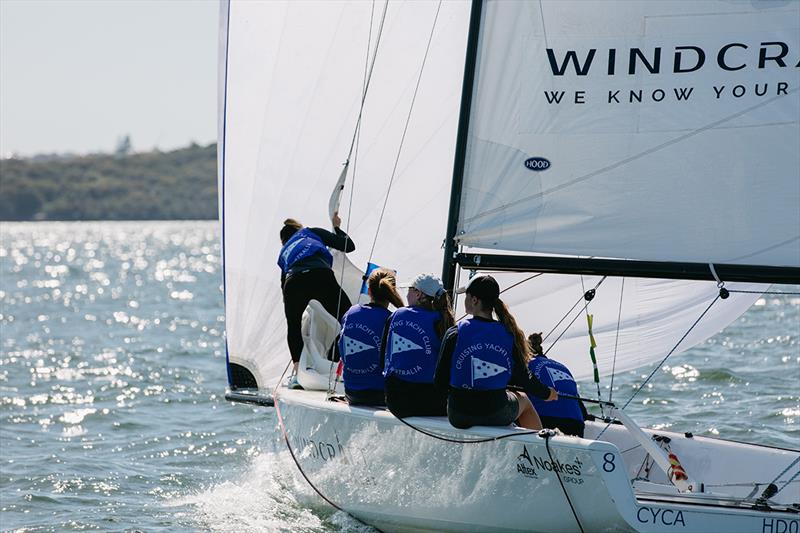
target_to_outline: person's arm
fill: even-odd
[[[536,376],[531,374],[526,367],[523,367],[517,363],[518,359],[515,351],[513,357],[515,362],[509,384],[517,385],[523,388],[528,394],[545,400],[549,400],[555,391],[540,381]],[[557,398],[557,393],[553,398]]]
[[[458,332],[457,326],[453,326],[446,331],[442,341],[436,367],[434,379],[434,384],[442,390],[446,390],[449,388],[450,380],[451,360],[456,344]]]
[[[325,229],[316,227],[308,229],[320,238],[327,247],[349,253],[355,250],[355,245],[348,235],[338,227],[334,227],[334,232],[331,232]]]

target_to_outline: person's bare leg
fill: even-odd
[[[527,396],[527,395],[514,392],[517,397],[519,406],[517,424],[522,427],[533,430],[539,430],[543,428],[542,423],[538,414]]]

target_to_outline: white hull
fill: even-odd
[[[672,438],[671,448],[680,458],[689,473],[708,487],[703,494],[679,493],[661,473],[651,472],[650,482],[637,482],[635,493],[631,483],[645,455],[622,426],[612,426],[603,436],[603,441],[557,436],[550,439],[550,451],[560,474],[555,472],[544,438],[512,428],[474,428],[468,431],[454,430],[444,418],[410,418],[409,423],[439,435],[465,439],[521,433],[512,437],[486,443],[456,444],[439,440],[407,427],[385,410],[351,407],[345,403],[325,401],[325,392],[280,390],[275,401],[291,447],[300,468],[320,493],[348,513],[384,531],[516,531],[571,532],[580,530],[576,517],[584,531],[716,531],[772,533],[800,533],[800,515],[779,505],[800,502],[800,488],[795,481],[785,488],[772,503],[773,511],[758,510],[740,500],[754,489],[737,482],[746,479],[769,482],[797,456],[797,452],[659,432]],[[606,424],[588,423],[587,436],[596,435]]]

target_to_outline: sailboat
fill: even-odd
[[[639,427],[624,409],[668,358],[707,339],[746,311],[771,284],[800,284],[800,3],[779,1],[472,2],[241,2],[222,0],[220,20],[219,161],[229,400],[274,405],[285,443],[305,479],[327,502],[384,531],[749,531],[788,533],[800,531],[800,451]],[[276,255],[280,222],[291,216],[312,227],[337,209],[357,251],[336,258],[334,269],[353,302],[359,297],[360,273],[371,262],[396,269],[400,278],[438,271],[450,290],[478,272],[491,272],[500,280],[503,297],[526,331],[549,331],[547,343],[578,379],[594,379],[603,416],[587,423],[585,439],[510,427],[457,430],[441,417],[397,419],[387,411],[337,402],[335,369],[320,356],[337,325],[311,304],[304,319],[306,342],[299,378],[306,379],[307,390],[287,390],[280,382],[289,360]],[[613,401],[601,393],[600,380],[637,367],[653,370],[631,397]]]

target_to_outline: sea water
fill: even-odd
[[[224,332],[218,224],[210,222],[37,223],[0,223],[0,529],[7,531],[99,530],[104,531],[370,531],[355,520],[324,505],[302,479],[281,444],[272,409],[228,404],[225,399]],[[655,427],[800,449],[800,295],[765,295],[750,311],[709,341],[669,360],[627,410],[638,422]],[[613,398],[625,401],[649,372],[647,368],[615,376]],[[591,395],[595,385],[583,383],[584,394]],[[609,379],[603,379],[604,394],[608,394]]]

